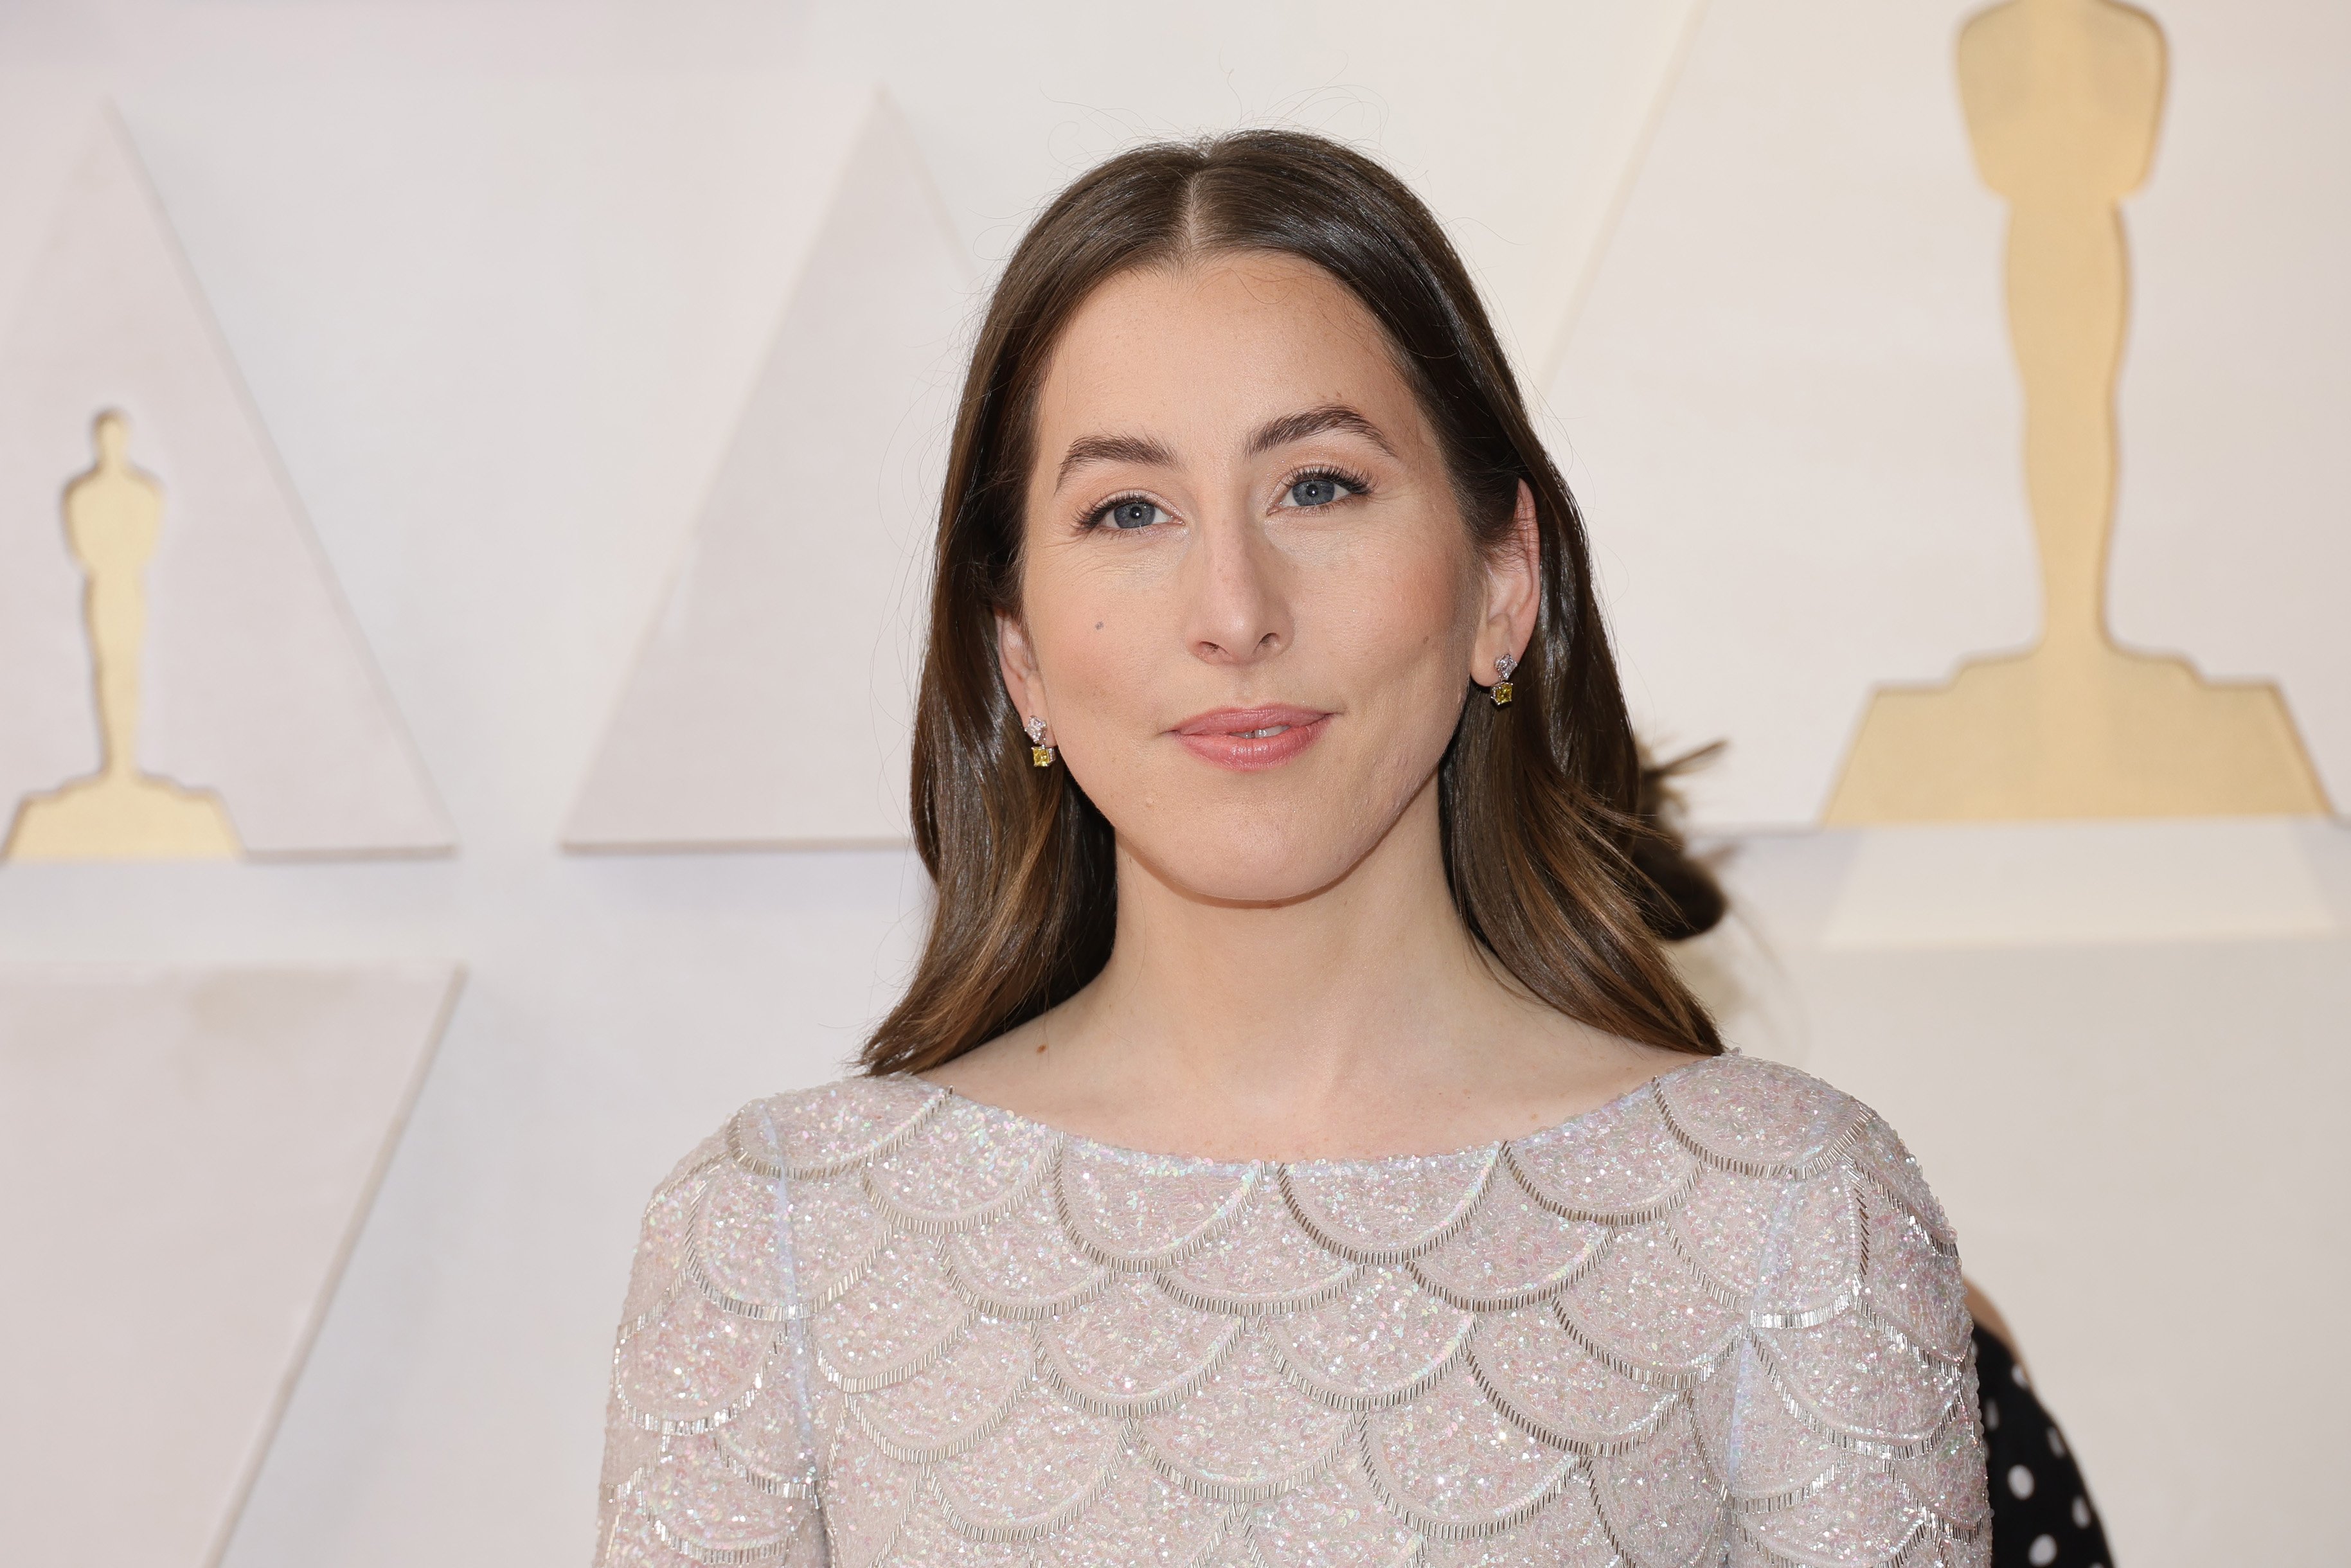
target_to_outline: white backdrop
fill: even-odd
[[[867,91],[890,91],[981,277],[1058,183],[1135,135],[1291,117],[1381,152],[1446,213],[1530,363],[1573,358],[1569,322],[1677,59],[1713,18],[1677,0],[1469,5],[1197,5],[204,4],[90,0],[0,10],[0,303],[15,300],[97,105],[117,102],[459,841],[437,862],[0,868],[0,947],[9,958],[211,965],[462,959],[468,986],[227,1562],[238,1568],[579,1562],[588,1552],[606,1356],[639,1204],[673,1160],[743,1099],[831,1076],[903,974],[921,910],[920,874],[895,851],[575,858],[555,841],[756,375]],[[1863,841],[1848,834],[1750,838],[1731,868],[1750,917],[1692,956],[1751,1048],[1796,1060],[1870,1099],[1909,1134],[2081,1449],[2126,1563],[2321,1563],[2351,1371],[2319,1349],[2294,1379],[2234,1371],[2244,1338],[2317,1326],[2345,1288],[2344,1160],[2319,1117],[2348,1085],[2334,1043],[2351,997],[2351,851],[2336,827],[2286,829],[2322,918],[2288,940],[2173,928],[2163,941],[2026,944],[1979,928],[1964,946],[1840,946],[1832,918]],[[1693,618],[1626,649],[1651,723],[1697,740],[1727,721],[1659,706],[1681,672],[1751,661],[1737,627],[1693,643]],[[1638,556],[1604,512],[1594,529],[1618,566]],[[2212,1183],[2189,1182],[2183,1149],[2220,1162]]]

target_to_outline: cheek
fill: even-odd
[[[1397,550],[1381,564],[1379,578],[1362,592],[1344,651],[1364,725],[1364,751],[1357,776],[1361,815],[1366,820],[1388,820],[1421,788],[1444,754],[1459,720],[1478,600],[1460,555],[1423,542],[1416,549]]]
[[[1365,704],[1387,709],[1426,706],[1435,696],[1458,692],[1474,625],[1474,593],[1459,553],[1428,544],[1425,537],[1399,538],[1391,549],[1357,551],[1343,570],[1308,573],[1311,596],[1323,601],[1311,619],[1325,627],[1325,640]],[[1389,711],[1389,722],[1407,721],[1405,713]]]
[[[1033,572],[1024,587],[1030,634],[1046,679],[1054,730],[1063,743],[1089,752],[1106,735],[1132,727],[1147,708],[1155,674],[1163,676],[1167,650],[1176,639],[1167,621],[1169,595],[1139,591],[1130,574],[1077,570],[1057,562]]]

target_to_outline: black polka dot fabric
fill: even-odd
[[[1979,1326],[1974,1334],[1992,1519],[1992,1568],[2113,1568],[2102,1527],[2069,1446],[2033,1393],[2022,1369],[2001,1341]]]

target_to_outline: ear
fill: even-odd
[[[1050,719],[1046,709],[1042,679],[1037,669],[1033,649],[1020,619],[1000,609],[996,613],[999,672],[1019,717],[1024,722],[1031,716]]]
[[[1534,498],[1530,486],[1523,480],[1519,484],[1509,544],[1490,555],[1485,563],[1485,610],[1471,653],[1470,680],[1480,686],[1491,686],[1498,678],[1495,661],[1499,655],[1522,660],[1534,632],[1541,597],[1540,534]]]

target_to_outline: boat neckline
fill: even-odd
[[[1659,1072],[1605,1102],[1528,1133],[1438,1152],[1288,1160],[1270,1158],[1238,1159],[1145,1150],[1089,1137],[913,1075],[907,1079],[939,1100],[957,1102],[994,1120],[1050,1135],[1067,1147],[1124,1162],[1144,1161],[1177,1165],[1190,1170],[1241,1172],[1255,1169],[1323,1170],[1380,1168],[1458,1161],[1569,1134],[1658,1089],[1667,1082],[1740,1054],[1728,1047],[1721,1054],[1703,1056]]]

